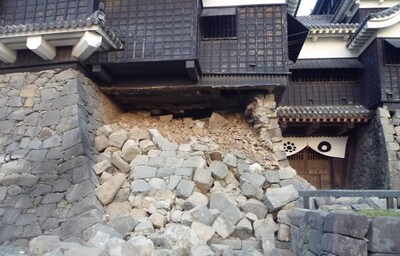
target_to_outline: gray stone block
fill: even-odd
[[[104,183],[95,190],[97,196],[100,201],[103,205],[107,205],[112,202],[112,201],[124,182],[126,181],[125,177],[126,176],[120,173],[111,178],[111,179]]]
[[[53,212],[54,212],[57,206],[56,204],[41,204],[43,205],[39,205],[36,209],[36,215],[39,217],[48,217],[52,216]]]
[[[55,182],[53,185],[52,192],[63,192],[67,191],[71,184],[68,180],[64,179],[60,179],[56,181]]]
[[[156,176],[159,177],[165,177],[169,176],[174,175],[175,171],[175,169],[170,167],[162,167],[158,169],[157,172]]]
[[[233,234],[233,236],[240,238],[242,240],[248,239],[249,238],[253,236],[253,228],[252,224],[250,220],[246,218],[244,218],[238,222],[235,230]]]
[[[148,165],[150,166],[160,168],[158,167],[164,166],[164,163],[165,159],[160,157],[151,157],[153,158],[149,158]]]
[[[94,185],[91,182],[87,181],[82,182],[82,183],[71,186],[68,190],[66,194],[66,197],[67,201],[72,202],[77,201],[81,198],[93,193],[94,189]]]
[[[324,232],[336,233],[356,238],[363,239],[368,231],[369,225],[369,220],[366,216],[362,216],[354,214],[336,213],[330,213],[325,219],[323,228]],[[307,214],[311,214],[307,212],[306,217],[307,220]],[[399,226],[400,228],[400,223]]]
[[[299,195],[297,191],[293,186],[293,185],[283,187],[279,188],[269,188],[265,194],[263,198],[263,202],[267,207],[269,211],[274,211],[282,207],[290,202],[297,200],[299,197]]]
[[[150,192],[152,188],[150,184],[144,180],[133,180],[131,184],[131,189],[133,193],[143,193]]]
[[[196,171],[193,179],[196,184],[198,188],[205,192],[209,190],[212,185],[214,181],[212,177],[211,176],[211,170],[207,169],[198,168]]]
[[[48,204],[57,203],[61,201],[64,198],[65,194],[63,193],[49,193],[44,196],[41,202],[43,204]]]
[[[329,212],[314,210],[310,211],[308,211],[305,215],[305,222],[311,227],[321,232],[324,230],[324,222],[328,213]]]
[[[177,184],[176,193],[177,197],[185,198],[189,197],[192,194],[195,184],[194,182],[189,180],[181,179],[178,185]]]
[[[367,256],[367,242],[364,240],[360,240],[352,238],[337,234],[323,233],[321,241],[321,251],[331,253],[337,255],[356,256]]]
[[[261,188],[264,186],[266,179],[265,177],[259,174],[244,173],[244,174],[240,176],[240,184],[242,185],[247,182],[248,183],[252,184],[260,188]]]
[[[369,241],[368,249],[373,252],[396,254],[400,254],[400,237],[399,233],[400,227],[400,218],[392,217],[379,217],[372,220],[369,231],[367,237]]]
[[[266,171],[268,172],[264,172],[266,173],[264,174],[268,183],[278,183],[280,181],[279,172],[277,171]]]
[[[123,234],[133,231],[134,228],[138,225],[138,221],[135,219],[129,214],[121,214],[123,215],[119,215],[115,216],[107,222],[107,225],[113,228],[120,233]]]
[[[67,149],[78,144],[82,142],[82,137],[81,128],[78,127],[76,128],[65,132],[62,138],[62,150]]]
[[[64,240],[72,237],[79,238],[84,230],[98,223],[102,222],[102,213],[95,209],[93,209],[84,213],[69,219],[62,224],[61,227],[61,239]]]
[[[129,164],[121,157],[121,151],[117,151],[113,153],[111,157],[111,163],[115,165],[120,171],[124,173],[128,173],[130,170]]]
[[[241,187],[241,194],[248,198],[255,198],[259,200],[261,200],[263,196],[263,190],[254,184],[253,183],[245,182]]]
[[[30,196],[23,194],[21,194],[10,198],[11,202],[11,204],[10,202],[11,207],[19,209],[26,209],[30,208],[33,204],[33,200]]]
[[[312,228],[308,230],[309,234],[309,238],[308,249],[312,252],[318,255],[320,253],[321,249],[321,242],[322,234],[324,234],[320,231]]]
[[[182,168],[184,167],[180,168],[176,168],[175,171],[175,175],[180,176],[185,176],[191,179],[193,176],[193,168],[191,167]]]
[[[261,202],[258,200],[254,199],[250,199],[248,200],[242,204],[240,206],[245,213],[252,213],[256,215],[258,219],[264,219],[268,212],[268,210],[266,206]]]
[[[157,130],[153,129],[149,129],[149,132],[150,136],[160,149],[166,151],[174,151],[178,150],[178,144],[174,143],[171,142],[161,135]]]
[[[134,166],[132,169],[132,175],[134,179],[140,179],[151,178],[156,177],[157,172],[157,168],[148,166]]]
[[[48,193],[51,192],[52,188],[50,185],[40,184],[39,183],[31,193],[32,196],[37,197],[35,196],[40,196]]]
[[[40,122],[40,126],[42,127],[54,125],[58,124],[60,120],[61,116],[61,112],[58,110],[52,110],[54,111],[49,111],[44,114]]]
[[[219,161],[213,161],[210,166],[209,169],[211,171],[212,175],[215,179],[224,179],[228,173],[229,171],[227,165]]]
[[[235,225],[228,221],[224,218],[220,216],[214,221],[214,222],[212,226],[218,235],[223,239],[225,239],[229,237],[235,230]]]
[[[212,225],[214,221],[214,217],[210,210],[204,205],[200,206],[198,206],[189,211],[192,217],[194,222],[198,222],[204,224],[208,226],[210,226]]]
[[[48,152],[48,150],[31,150],[26,157],[26,160],[28,160],[36,162],[41,162],[45,159]]]
[[[221,212],[233,205],[234,205],[223,192],[219,191],[215,192],[212,192],[210,195],[210,201],[209,208],[212,209],[217,209]]]
[[[6,209],[2,217],[2,222],[5,224],[14,224],[20,216],[22,211],[22,209],[15,209],[11,208],[12,209]]]

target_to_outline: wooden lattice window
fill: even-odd
[[[202,17],[202,26],[203,38],[204,40],[219,39],[237,39],[237,26],[236,15],[225,15],[223,16],[214,16]]]

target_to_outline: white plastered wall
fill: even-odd
[[[343,38],[331,37],[327,37],[323,38],[318,38],[318,40],[314,42],[311,38],[307,38],[306,42],[305,42],[301,51],[298,59],[315,59],[336,58],[352,58],[357,57],[357,51],[352,51],[347,49],[346,45],[347,41],[344,41]]]

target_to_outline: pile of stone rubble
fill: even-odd
[[[48,253],[47,255],[70,255],[86,250],[93,255],[259,255],[292,255],[289,251],[280,248],[288,248],[290,239],[290,229],[287,213],[297,205],[298,195],[297,189],[309,189],[310,185],[296,174],[295,170],[289,167],[274,171],[265,170],[257,163],[250,162],[242,152],[238,151],[226,154],[216,151],[209,151],[207,146],[195,143],[179,144],[171,142],[154,129],[134,129],[127,131],[114,125],[106,125],[99,129],[95,141],[95,146],[101,154],[97,157],[98,163],[92,167],[99,178],[100,184],[96,190],[96,195],[105,208],[104,220],[106,225],[98,224],[87,230],[83,240],[85,247],[79,244],[61,242],[55,237],[40,236],[31,241],[30,248],[32,254],[37,255]]]

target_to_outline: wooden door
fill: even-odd
[[[314,186],[318,189],[329,189],[333,188],[332,180],[332,167],[331,158],[320,154],[314,151],[310,148],[305,148],[304,150],[294,155],[288,157],[290,163],[293,168],[297,170],[298,175],[304,178],[310,182]]]

